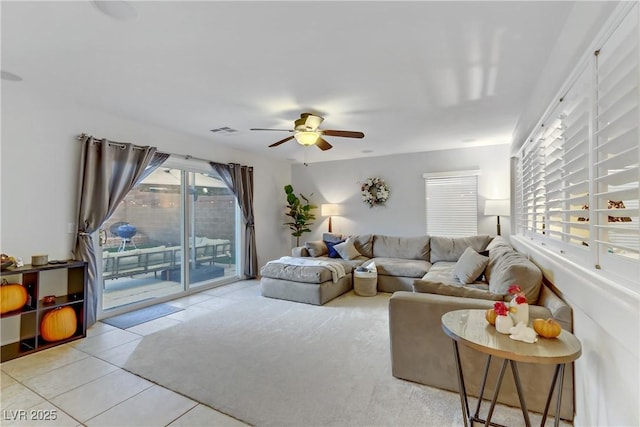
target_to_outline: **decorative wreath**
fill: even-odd
[[[383,205],[388,200],[390,192],[389,188],[383,179],[375,177],[373,178],[368,178],[361,186],[361,193],[362,201],[366,203],[371,207],[379,205]]]

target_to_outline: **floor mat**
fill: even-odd
[[[117,327],[121,329],[125,329],[177,312],[182,311],[183,308],[166,304],[159,304],[148,307],[120,315],[101,320],[101,322]]]

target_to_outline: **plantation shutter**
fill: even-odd
[[[640,273],[640,5],[629,3],[615,27],[599,41],[600,47],[576,67],[571,78],[520,150],[515,170],[516,233],[591,269],[600,270],[610,279],[637,292]]]
[[[546,194],[547,222],[546,233],[550,238],[578,245],[588,245],[589,237],[589,215],[588,211],[589,183],[589,93],[590,81],[586,67],[551,115],[552,119],[544,137],[544,176]]]
[[[596,54],[595,146],[593,213],[591,217],[595,224],[598,264],[612,268],[624,268],[619,264],[634,260],[636,279],[639,273],[638,262],[640,258],[640,175],[639,80],[639,63],[640,51],[638,33],[638,13],[630,13]]]
[[[477,171],[469,171],[467,172],[456,172],[437,174],[424,174],[426,199],[426,231],[429,236],[468,236],[477,234],[478,203],[477,198],[477,188],[478,184]]]
[[[545,228],[545,198],[544,175],[544,151],[542,133],[538,133],[535,138],[531,140],[527,147],[527,149],[521,160],[521,168],[522,173],[521,182],[522,187],[521,194],[522,199],[521,203],[522,209],[518,218],[525,233],[544,234]]]

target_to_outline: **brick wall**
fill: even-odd
[[[110,226],[118,222],[127,222],[137,228],[137,232],[133,239],[134,243],[138,244],[147,243],[152,244],[177,245],[180,241],[180,194],[169,192],[155,192],[132,190],[103,227],[109,234],[109,246],[120,244],[120,237],[112,236],[109,230]],[[235,242],[235,197],[230,194],[218,194],[214,195],[198,194],[195,204],[195,236],[202,237],[225,239]]]

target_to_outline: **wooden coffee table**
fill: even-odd
[[[497,332],[485,319],[485,310],[460,310],[449,312],[442,316],[442,329],[452,339],[457,367],[460,397],[465,426],[472,425],[474,421],[483,423],[487,426],[501,426],[491,422],[493,412],[507,364],[510,363],[526,427],[531,425],[523,394],[516,362],[543,364],[555,364],[556,368],[551,384],[544,411],[541,426],[544,426],[556,384],[557,388],[555,426],[559,426],[559,418],[565,365],[579,358],[581,354],[581,342],[572,334],[563,330],[557,338],[549,339],[539,337],[537,343],[528,343],[511,339],[508,335]],[[458,343],[488,355],[475,413],[471,415],[469,408],[459,353]],[[478,418],[492,355],[503,359],[491,404],[486,420]]]

